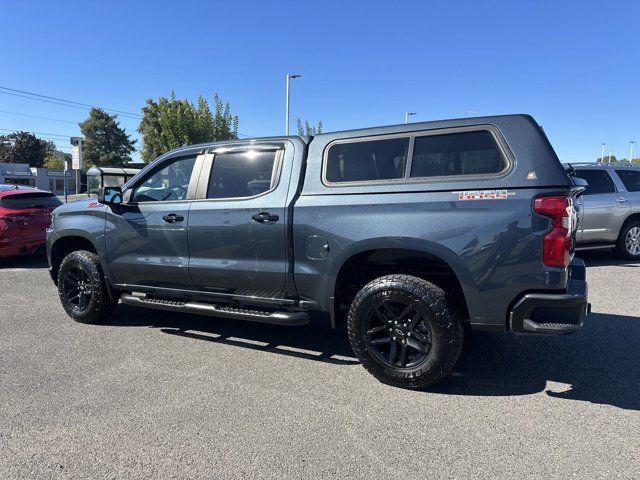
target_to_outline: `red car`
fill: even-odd
[[[0,185],[0,258],[34,253],[45,247],[45,233],[51,222],[51,212],[62,203],[55,195],[38,189],[13,185]]]

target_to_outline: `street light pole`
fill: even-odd
[[[601,160],[602,163],[604,163],[605,149],[605,143],[602,143]]]
[[[286,96],[285,119],[285,135],[288,136],[289,134],[289,119],[290,97],[290,80],[301,77],[301,75],[297,74],[289,74],[289,72],[286,76]]]
[[[630,141],[630,152],[629,163],[632,163],[633,157],[633,150],[635,141]]]
[[[415,112],[405,112],[405,124],[408,124],[408,117],[411,116],[418,114]]]
[[[67,161],[64,157],[64,154],[63,156],[63,181],[64,199],[65,205],[68,201],[68,188],[67,169]]]

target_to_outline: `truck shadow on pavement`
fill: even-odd
[[[596,250],[592,251],[577,251],[575,255],[584,260],[587,267],[609,266],[613,265],[623,267],[640,267],[640,262],[632,260],[626,260],[616,257],[613,252],[606,250]]]
[[[303,327],[290,327],[221,318],[215,318],[188,314],[184,315],[157,310],[140,309],[120,304],[116,313],[106,324],[116,326],[146,326],[159,329],[162,333],[188,338],[264,351],[311,360],[343,365],[358,364],[358,360],[354,356],[347,339],[345,331],[334,331],[314,325]]]
[[[588,316],[582,331],[566,336],[519,336],[511,334],[494,334],[482,332],[471,332],[466,339],[462,354],[451,375],[429,391],[445,394],[483,396],[500,396],[523,395],[544,392],[550,397],[585,401],[596,404],[609,405],[625,409],[640,410],[640,317],[593,313]]]
[[[14,257],[0,258],[0,272],[4,269],[44,269],[48,268],[48,264],[46,254],[42,253],[20,256]]]
[[[544,392],[550,397],[569,400],[576,400],[640,411],[640,317],[591,313],[581,331],[568,336],[523,336],[477,332],[468,332],[461,357],[450,375],[439,384],[426,390],[424,394],[436,394],[482,396],[509,396],[526,395]],[[185,338],[229,345],[340,365],[354,365],[358,363],[352,352],[344,329],[334,331],[316,326],[302,327],[287,327],[192,315],[179,315],[169,312],[142,309],[121,305],[107,324],[114,326],[143,326],[158,329],[164,333]]]

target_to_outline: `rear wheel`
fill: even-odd
[[[619,256],[626,259],[636,260],[640,260],[640,221],[631,221],[624,226],[620,233],[616,247],[616,251]]]
[[[452,314],[446,303],[444,290],[422,279],[407,275],[387,275],[368,283],[356,296],[348,313],[348,327],[349,339],[354,352],[365,368],[382,382],[405,388],[421,388],[438,382],[450,372],[460,353],[463,341],[463,330],[459,319]]]
[[[58,272],[58,292],[63,307],[69,316],[80,323],[97,323],[109,317],[114,311],[117,305],[117,300],[113,300],[109,295],[102,273],[98,256],[94,253],[87,251],[76,251],[69,254],[63,259]]]

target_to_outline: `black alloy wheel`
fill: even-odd
[[[84,313],[90,305],[90,301],[93,294],[93,287],[88,274],[81,265],[76,265],[75,268],[71,268],[65,271],[63,286],[64,293],[69,304],[73,306],[76,310],[78,314]]]
[[[354,298],[349,309],[347,321],[349,340],[355,354],[366,369],[382,382],[405,388],[422,388],[438,382],[450,372],[461,352],[463,340],[463,328],[457,305],[449,305],[444,290],[431,282],[415,276],[403,274],[393,274],[380,277],[366,284]]]
[[[80,250],[69,253],[62,261],[58,269],[57,280],[58,291],[61,303],[67,314],[75,320],[82,323],[97,323],[109,317],[114,311],[118,302],[117,292],[109,289],[101,267],[98,255],[93,252]]]
[[[372,351],[383,362],[393,367],[404,368],[410,368],[418,366],[427,359],[432,346],[430,326],[424,321],[424,313],[419,310],[414,303],[405,298],[401,297],[392,299],[382,298],[370,309],[366,321],[366,336]]]

